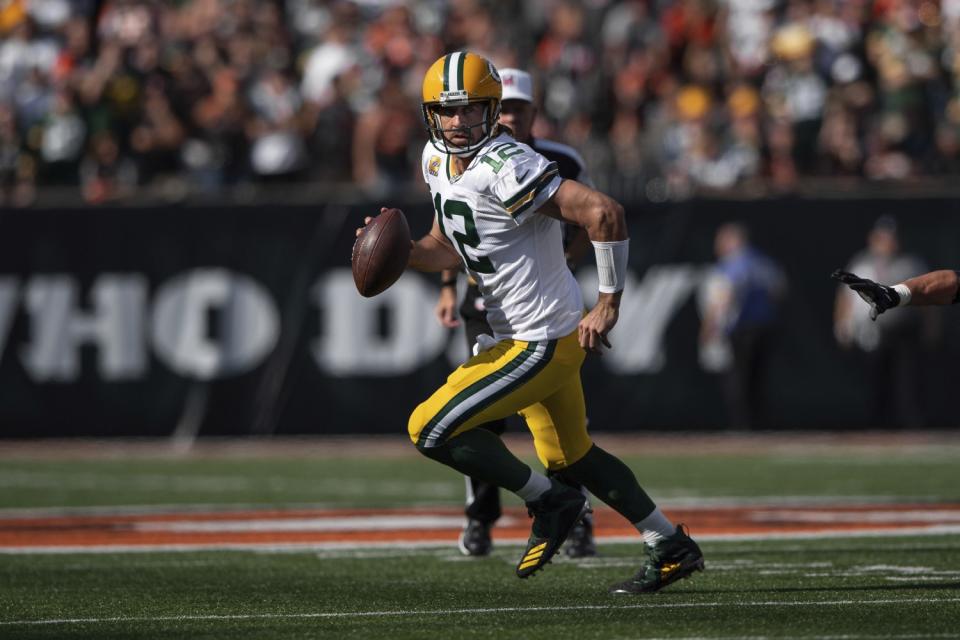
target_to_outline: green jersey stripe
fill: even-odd
[[[513,205],[522,199],[532,191],[536,189],[541,180],[548,179],[553,176],[547,174],[554,174],[558,172],[558,168],[556,162],[551,162],[539,176],[528,183],[528,186],[502,203],[504,207],[508,209]]]
[[[511,216],[515,219],[525,211],[532,207],[538,197],[551,183],[554,177],[555,177],[559,174],[555,173],[542,181],[531,198],[526,202],[513,211],[509,212]]]

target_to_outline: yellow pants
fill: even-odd
[[[503,340],[487,351],[475,356],[456,369],[433,395],[415,409],[409,420],[408,429],[412,441],[420,448],[441,447],[448,439],[486,422],[518,413],[524,417],[533,437],[538,458],[545,467],[552,470],[561,469],[579,460],[592,446],[586,427],[585,403],[579,372],[585,355],[575,331],[559,340],[532,342]]]

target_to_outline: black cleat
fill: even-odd
[[[459,537],[458,546],[463,555],[475,557],[480,557],[489,555],[492,549],[492,541],[490,531],[492,525],[475,519],[469,519]]]
[[[703,556],[699,547],[687,534],[683,524],[677,526],[675,533],[671,536],[662,540],[654,546],[647,545],[647,560],[638,573],[631,579],[611,587],[610,592],[614,594],[630,594],[653,593],[680,579],[689,577],[693,572],[703,570],[705,565]]]
[[[589,513],[585,513],[581,519],[576,523],[570,533],[564,548],[565,555],[570,558],[576,558],[595,557],[597,553],[593,532],[593,516]]]
[[[538,500],[527,503],[528,513],[534,518],[530,538],[516,570],[518,577],[527,578],[548,563],[566,539],[574,526],[590,508],[585,497],[581,492],[553,480],[552,487]]]

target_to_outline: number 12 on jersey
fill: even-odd
[[[441,205],[441,197],[438,192],[434,198],[434,205],[440,230],[446,236],[444,218],[451,219],[455,216],[461,216],[464,221],[464,234],[454,230],[452,234],[458,246],[458,251],[468,268],[477,273],[494,273],[495,269],[488,257],[477,254],[476,259],[472,258],[465,248],[468,246],[475,250],[480,246],[480,238],[476,228],[473,212],[466,202],[455,200],[448,200]]]

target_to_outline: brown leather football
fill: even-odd
[[[390,287],[403,273],[408,263],[411,247],[411,237],[407,220],[400,209],[391,208],[376,216],[363,230],[356,240],[352,252],[352,272],[358,292],[365,297],[373,297]]]

